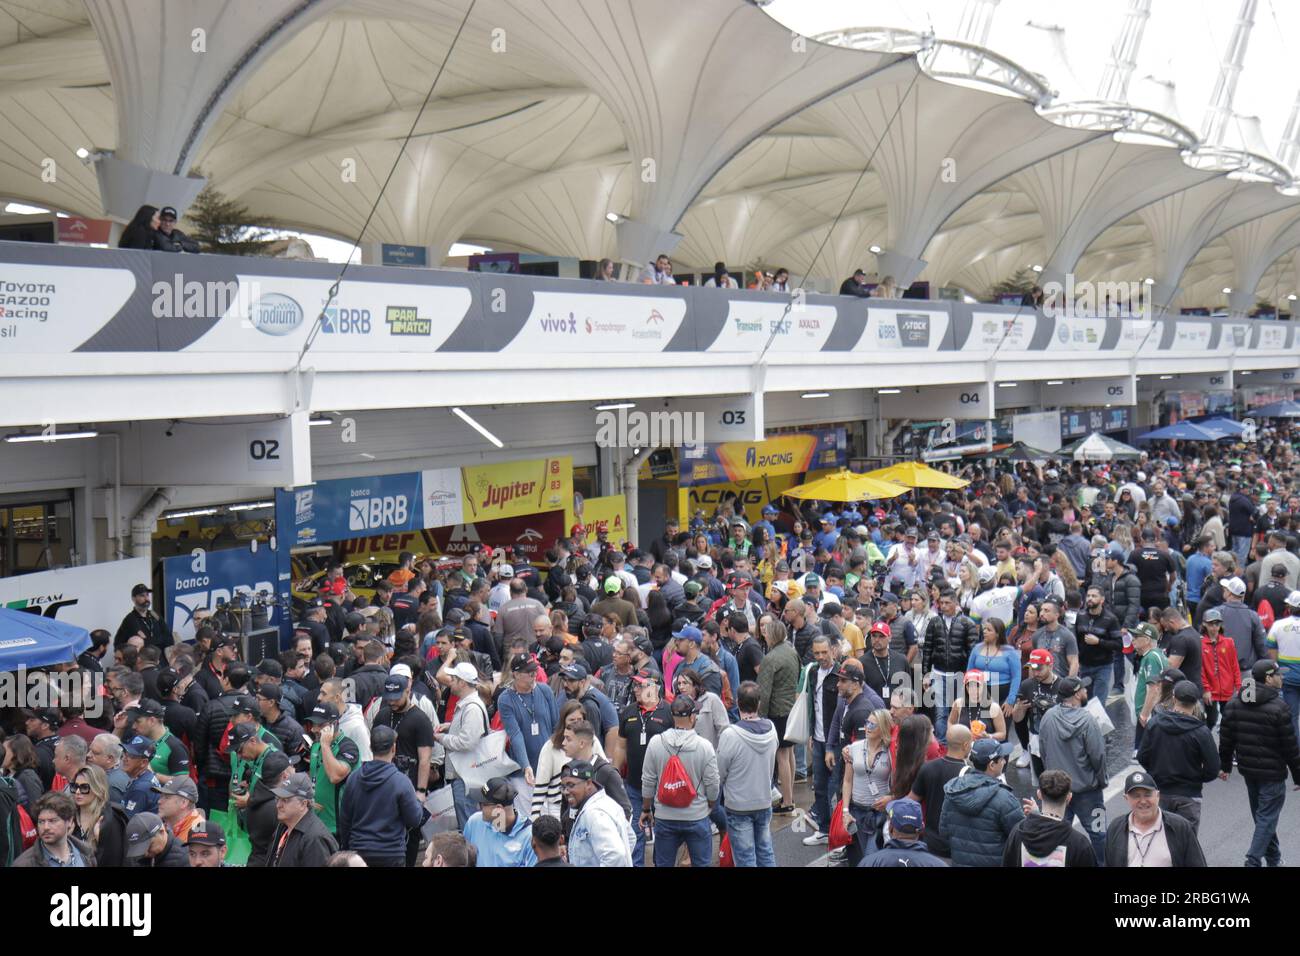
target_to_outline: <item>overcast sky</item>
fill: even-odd
[[[1001,0],[996,6],[988,47],[1047,78],[1063,100],[1096,97],[1101,76],[1124,21],[1131,0]],[[1159,88],[1142,80],[1148,76],[1174,83],[1179,119],[1198,135],[1241,4],[1239,0],[1153,0],[1130,89],[1130,102],[1155,109],[1159,105]],[[1269,155],[1275,155],[1300,84],[1295,55],[1300,51],[1300,0],[1258,0],[1255,21],[1233,107],[1238,114],[1259,116]],[[855,26],[897,26],[932,30],[940,37],[959,38],[958,28],[969,0],[775,0],[765,9],[777,20],[806,35]]]

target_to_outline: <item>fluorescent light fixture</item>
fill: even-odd
[[[1223,294],[1231,294],[1232,290],[1230,287],[1225,287],[1221,290]]]
[[[75,150],[75,155],[82,160],[86,160],[90,155],[89,150],[82,145]]]
[[[828,392],[806,392],[801,395],[801,398],[806,399],[817,399],[828,398],[831,394]]]
[[[450,410],[457,416],[477,431],[486,439],[498,448],[504,448],[504,443],[473,418],[460,407],[454,407]]]
[[[1238,374],[1243,376],[1247,376],[1253,374],[1252,371],[1247,370],[1245,371],[1241,371],[1236,374]]]
[[[882,388],[878,390],[878,394],[887,395],[900,394],[902,389],[894,388]]]
[[[1043,270],[1043,266],[1036,264],[1030,266],[1031,271],[1037,273],[1041,273]]]
[[[1297,301],[1297,295],[1293,293],[1286,296],[1289,301]]]
[[[327,415],[312,415],[309,420],[309,425],[315,427],[313,426],[333,425],[333,419]]]
[[[17,433],[6,435],[4,440],[9,443],[38,442],[49,442],[74,439],[96,438],[100,433],[96,430],[84,430],[80,431],[47,434],[41,433]]]
[[[29,215],[35,215],[48,214],[50,210],[46,208],[37,206],[14,202],[9,202],[4,208],[5,212],[10,214]]]
[[[1058,386],[1063,384],[1063,380],[1049,380],[1045,383],[1049,386]]]
[[[1170,380],[1174,377],[1171,375],[1160,375],[1159,379],[1163,381]]]
[[[273,501],[264,501],[260,502],[249,503],[229,506],[228,511],[235,512],[262,509],[275,506]]]
[[[1111,403],[1107,403],[1103,406],[1106,408],[1111,408],[1112,406],[1112,404]]]
[[[636,407],[636,402],[616,402],[612,403],[607,403],[594,406],[594,410],[599,411],[610,411],[624,409],[628,409]]]
[[[213,515],[218,513],[218,509],[214,507],[185,511],[168,513],[163,516],[164,520],[169,519],[178,519],[192,517]]]
[[[1005,388],[1011,388],[1018,387],[1018,383],[1014,382],[1001,382],[1003,383],[998,383],[998,387]]]
[[[607,221],[613,224],[617,224],[625,220],[626,217],[620,214],[611,211],[606,214]]]
[[[1144,285],[1154,285],[1155,280],[1151,277],[1147,277],[1144,281]]]
[[[373,460],[377,457],[375,455],[368,453],[358,453],[360,458],[361,457],[368,460]]]
[[[873,254],[879,254],[882,252],[882,248],[877,245],[871,245],[868,250]]]

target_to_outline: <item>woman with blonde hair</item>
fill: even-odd
[[[97,765],[87,764],[78,771],[67,788],[77,807],[73,835],[89,844],[96,853],[96,866],[120,867],[125,865],[125,838],[127,815],[123,807],[110,803],[110,789],[106,773]]]
[[[849,863],[855,867],[860,859],[873,851],[876,834],[883,824],[885,807],[892,798],[892,776],[893,766],[890,749],[894,723],[888,709],[872,711],[868,717],[862,735],[843,750],[844,776],[841,793],[844,810],[856,824],[856,842],[849,845]]]
[[[1052,567],[1061,581],[1067,594],[1073,591],[1080,591],[1081,589],[1077,573],[1067,555],[1064,551],[1058,549],[1052,557]]]

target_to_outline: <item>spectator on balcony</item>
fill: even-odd
[[[754,281],[747,288],[751,290],[764,291],[769,291],[772,283],[773,277],[772,273],[756,269]]]
[[[600,259],[595,273],[592,277],[594,281],[605,281],[610,282],[617,281],[615,275],[614,262],[607,257]]]
[[[728,272],[724,263],[720,261],[715,263],[714,272],[703,284],[707,287],[713,287],[727,289],[736,289],[739,287],[737,282]]]
[[[1025,307],[1031,307],[1037,309],[1041,309],[1044,305],[1045,296],[1044,291],[1040,286],[1034,285],[1031,289],[1022,296],[1021,305]]]
[[[868,297],[872,294],[866,283],[866,275],[863,269],[856,269],[853,274],[842,283],[839,291],[840,295],[863,297]]]
[[[162,248],[159,236],[160,215],[157,208],[147,204],[141,206],[131,220],[124,228],[119,240],[119,248],[134,249],[157,250]]]
[[[872,297],[888,299],[894,299],[901,298],[901,293],[892,275],[887,275],[876,286],[871,293]]]
[[[167,206],[160,210],[158,216],[157,238],[158,246],[164,251],[194,253],[200,253],[199,244],[182,231],[176,228],[177,214],[175,207]]]
[[[642,281],[646,284],[675,285],[676,284],[672,271],[672,264],[667,254],[659,254],[654,263],[651,264]]]
[[[787,269],[780,268],[776,270],[769,287],[768,291],[783,293],[787,293],[791,291],[789,283],[789,274]]]

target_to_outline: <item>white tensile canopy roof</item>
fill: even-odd
[[[379,198],[366,240],[429,245],[436,261],[457,240],[552,255],[640,262],[671,250],[681,272],[707,270],[719,259],[734,269],[783,266],[831,286],[857,268],[977,293],[1034,263],[1046,278],[1154,280],[1158,302],[1221,301],[1220,288],[1233,287],[1238,308],[1270,289],[1297,289],[1293,251],[1300,247],[1300,200],[1265,182],[1229,178],[1223,170],[1191,168],[1176,145],[1058,123],[1043,115],[1053,82],[967,44],[898,52],[832,45],[797,36],[746,0],[478,0],[381,199],[383,184],[467,9],[468,0],[45,0],[0,0],[0,195],[70,213],[126,219],[140,203],[187,205],[206,179],[256,213],[295,229],[353,239]],[[1246,118],[1231,149],[1265,152],[1258,128]],[[954,58],[984,72],[968,83],[946,69]],[[82,163],[78,148],[102,155]],[[1170,90],[1158,106],[1177,108]],[[58,175],[41,176],[48,158]]]

